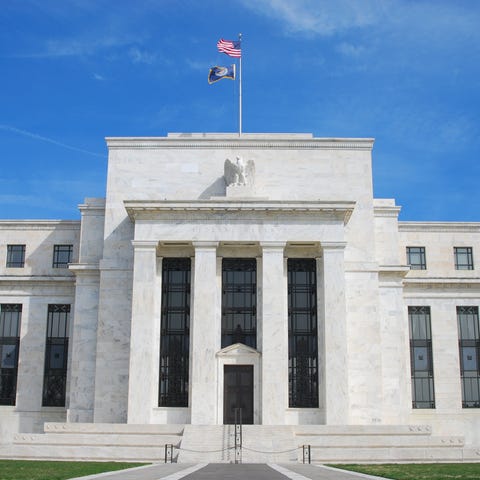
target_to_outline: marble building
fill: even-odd
[[[240,408],[245,425],[280,426],[326,430],[393,432],[419,425],[442,442],[458,445],[461,459],[480,460],[480,346],[478,309],[480,305],[480,223],[399,222],[399,208],[392,199],[373,199],[371,156],[374,140],[366,138],[319,138],[303,134],[171,134],[153,138],[106,138],[109,151],[106,199],[88,198],[80,205],[81,221],[0,221],[0,456],[14,455],[19,433],[35,434],[62,424],[64,428],[113,424],[149,428],[153,425],[216,426],[233,424]],[[434,458],[458,459],[456,454],[442,453]]]

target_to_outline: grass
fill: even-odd
[[[330,465],[334,467],[396,480],[480,480],[480,463],[454,463],[450,464],[444,463],[435,463],[433,464],[395,464],[361,465],[357,464],[347,465]]]
[[[139,463],[103,462],[78,462],[56,461],[38,461],[16,460],[0,460],[0,480],[64,480],[88,475],[134,467],[144,465]]]

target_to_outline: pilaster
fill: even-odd
[[[217,305],[217,296],[218,284],[217,280],[216,255],[218,242],[192,242],[195,249],[191,325],[191,393],[190,397],[191,413],[191,423],[199,425],[212,425],[218,423],[216,418],[217,406],[217,385],[216,352],[220,350],[220,320]]]
[[[323,403],[325,410],[325,418],[326,424],[348,424],[349,410],[348,388],[347,337],[345,287],[344,254],[345,242],[323,242],[322,246],[323,252],[323,266],[318,271],[320,290],[323,296],[319,300],[319,327],[323,321],[323,335],[319,335],[319,342],[323,341],[323,345],[319,344],[319,352],[323,352],[323,391],[319,391],[323,398]]]
[[[262,423],[266,425],[280,425],[285,423],[285,411],[288,407],[288,331],[287,308],[287,284],[284,255],[285,242],[261,242],[263,263],[262,288],[262,316],[261,327],[262,331],[261,340],[262,362]]]
[[[157,241],[133,241],[134,253],[133,284],[130,345],[128,403],[128,423],[150,423],[152,408],[156,405],[155,400],[158,393],[158,379],[154,379],[155,365],[156,360],[154,353],[159,349],[154,347],[157,340],[156,325],[160,320],[156,314],[157,272],[156,250],[157,246]]]

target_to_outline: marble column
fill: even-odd
[[[218,242],[192,242],[195,249],[191,322],[191,423],[199,425],[212,425],[217,423],[216,417],[218,396],[217,385],[216,353],[220,348],[220,313],[218,306],[219,285],[217,280],[216,255]]]
[[[262,252],[262,305],[261,334],[262,370],[262,425],[280,425],[285,423],[285,412],[288,407],[288,329],[287,306],[287,282],[284,255],[285,242],[261,242]]]
[[[344,252],[346,244],[342,242],[322,242],[323,256],[322,268],[317,271],[320,295],[318,304],[319,316],[319,330],[323,330],[319,337],[319,357],[321,367],[320,395],[324,398],[320,402],[325,407],[325,424],[348,424],[349,408],[348,394],[347,337],[345,287]]]
[[[155,354],[158,350],[158,325],[160,321],[157,306],[159,292],[157,286],[157,256],[156,252],[157,242],[153,241],[133,241],[134,251],[134,259],[132,305],[130,345],[129,378],[128,397],[128,423],[141,424],[150,422],[153,407],[158,405],[158,378],[155,378],[155,372],[158,372],[158,359]]]

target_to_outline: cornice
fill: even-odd
[[[80,220],[0,220],[0,230],[53,230],[61,229],[64,230],[80,230]]]
[[[399,222],[398,225],[399,232],[417,232],[421,231],[426,232],[473,232],[480,233],[480,222]]]
[[[401,210],[401,206],[374,206],[374,216],[377,217],[392,217],[397,218]]]
[[[241,136],[230,134],[225,135],[219,134],[178,134],[178,136],[158,137],[109,137],[105,139],[109,150],[126,149],[254,149],[300,150],[304,149],[337,150],[361,150],[372,151],[374,138],[315,138],[307,135],[271,134],[245,134]]]
[[[465,285],[480,286],[480,277],[424,277],[408,277],[404,279],[404,285],[407,286],[419,285],[423,286],[430,285],[434,286],[445,285]]]
[[[0,275],[0,283],[11,283],[34,284],[41,284],[62,283],[60,284],[69,283],[75,283],[75,278],[73,275],[67,276],[29,275],[22,276],[4,275]]]
[[[290,202],[278,201],[253,200],[231,201],[207,200],[176,201],[164,200],[125,200],[124,204],[131,221],[144,218],[148,219],[175,213],[201,214],[228,213],[241,213],[278,214],[333,215],[343,219],[344,223],[348,222],[355,206],[355,202],[301,201]]]

